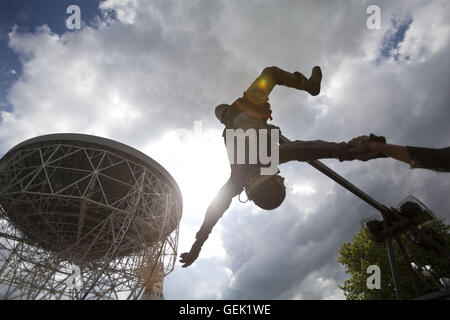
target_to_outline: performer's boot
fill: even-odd
[[[321,70],[319,66],[315,66],[312,70],[312,73],[310,78],[308,79],[302,74],[299,72],[294,72],[294,76],[295,75],[299,78],[300,82],[298,86],[296,88],[300,90],[304,90],[311,94],[313,96],[317,96],[320,92],[320,86],[322,77],[322,73]]]

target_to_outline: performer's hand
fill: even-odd
[[[350,151],[353,153],[364,153],[368,151],[368,137],[367,135],[363,135],[354,138],[347,142],[350,147]]]
[[[373,134],[368,135],[370,136],[365,135],[354,138],[349,141],[348,144],[350,147],[350,152],[363,154],[371,151],[369,147],[369,143],[372,142],[379,142],[386,143],[386,141],[385,137],[381,136],[377,136]]]
[[[370,152],[362,153],[352,153],[355,160],[366,161],[373,159],[382,158],[386,158],[387,156],[379,152],[375,151],[368,151]]]
[[[183,265],[182,267],[185,268],[189,266],[198,258],[201,248],[201,247],[196,241],[190,251],[191,252],[186,252],[180,255],[181,258],[180,261]]]
[[[349,151],[355,159],[363,161],[367,161],[371,159],[382,158],[388,157],[387,156],[377,151],[371,150],[369,146],[370,142],[378,142],[385,143],[386,141],[385,137],[381,136],[377,136],[371,133],[370,136],[365,135],[354,138],[349,141],[348,144],[350,147]]]

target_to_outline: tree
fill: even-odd
[[[346,267],[346,272],[352,276],[340,287],[344,292],[346,298],[350,300],[375,300],[396,299],[395,289],[387,251],[385,243],[376,243],[370,240],[365,228],[361,228],[351,242],[345,242],[340,246],[338,261]],[[432,250],[428,250],[414,244],[403,234],[400,238],[404,247],[414,261],[422,266],[431,265],[434,278],[437,279],[444,277],[450,278],[450,262]],[[394,250],[399,269],[400,283],[405,298],[410,299],[419,295],[414,282],[407,265],[402,255],[397,243],[393,241]],[[450,248],[450,226],[445,224],[442,220],[436,219],[429,225],[437,234],[447,248]],[[367,284],[367,278],[372,275],[366,272],[369,265],[376,265],[380,268],[381,282],[381,289],[368,289]],[[419,278],[418,282],[422,294],[436,291],[437,288],[433,282],[428,283]]]

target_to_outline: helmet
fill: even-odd
[[[228,114],[230,111],[230,106],[226,104],[221,104],[215,107],[215,114],[218,119],[224,124],[226,124],[226,119],[227,121]]]
[[[272,210],[276,208],[281,205],[285,198],[286,194],[286,189],[284,183],[284,178],[277,174],[278,175],[256,175],[250,178],[248,182],[246,187],[246,191],[248,199],[253,201],[256,205],[263,209],[268,210]]]

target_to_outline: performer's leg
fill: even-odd
[[[288,87],[295,88],[299,90],[304,90],[315,96],[319,94],[320,90],[320,84],[322,77],[321,69],[317,66],[313,68],[311,77],[308,79],[302,74],[298,72],[291,73],[283,70],[275,66],[264,68],[260,75],[250,86],[247,90],[246,93],[250,101],[256,104],[260,104],[266,102],[270,93],[275,85],[282,85]]]
[[[339,159],[339,161],[349,160],[353,160],[353,156],[350,154],[348,145],[345,143],[328,142],[319,140],[309,141],[298,141],[287,142],[280,145],[279,150],[279,159],[280,163],[283,163],[294,160],[307,162],[310,161],[329,158]]]

